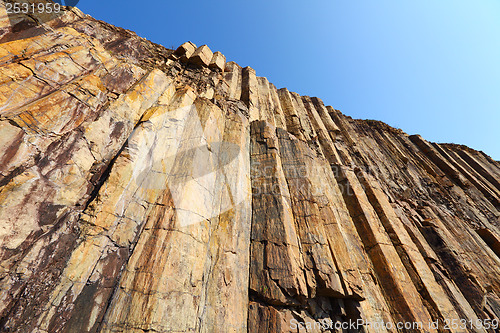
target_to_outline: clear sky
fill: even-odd
[[[285,87],[300,94],[320,97],[324,102],[355,118],[374,119],[381,120],[410,134],[420,134],[429,141],[461,143],[484,152],[500,161],[500,0],[377,0],[267,1],[257,0],[209,1],[112,1],[80,0],[78,7],[94,17],[134,31],[139,35],[167,47],[176,47],[189,39],[197,45],[207,44],[214,51],[220,51],[231,61],[256,69],[257,75],[266,77],[279,88]]]

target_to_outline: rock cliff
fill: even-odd
[[[243,68],[205,45],[197,47],[189,41],[173,51],[145,40],[131,32],[93,19],[74,8],[45,23],[22,13],[8,19],[3,3],[0,10],[0,326],[1,332],[494,332],[500,313],[500,164],[483,153],[458,145],[432,143],[377,121],[352,119],[314,97],[303,96],[276,87],[249,67]]]

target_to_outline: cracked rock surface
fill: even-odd
[[[12,26],[1,1],[0,20],[0,332],[458,332],[496,332],[482,323],[500,320],[500,163],[483,153],[457,144],[435,144],[377,121],[352,119],[318,99],[278,88],[249,67],[243,68],[204,45],[198,47],[189,41],[173,51],[139,37],[132,32],[98,21],[72,7],[55,19],[24,30]],[[338,329],[334,324],[360,320],[373,323],[422,323],[422,327],[406,328],[366,325],[357,329]],[[19,14],[15,19],[21,27],[35,18]],[[457,327],[449,323],[463,319],[468,323]]]

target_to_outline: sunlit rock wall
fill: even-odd
[[[198,47],[189,42],[172,51],[145,40],[131,32],[97,21],[73,8],[57,18],[27,29],[35,18],[17,15],[14,27],[0,5],[0,331],[11,332],[493,332],[500,315],[500,164],[481,152],[463,146],[432,143],[377,121],[353,120],[317,99],[277,88],[249,67],[242,68],[205,45]]]

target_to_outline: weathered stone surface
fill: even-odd
[[[203,45],[199,47],[198,47],[192,55],[188,58],[189,63],[201,66],[209,66],[213,56],[213,54],[209,47],[207,45]]]
[[[215,68],[220,71],[223,71],[225,67],[226,59],[224,55],[218,51],[216,52],[214,52],[212,58],[208,67]]]
[[[191,58],[197,49],[196,45],[189,41],[184,43],[177,48],[173,54],[174,56],[184,62]]]
[[[333,142],[329,135],[327,130],[314,105],[311,100],[308,96],[303,96],[302,100],[307,110],[309,116],[317,134],[317,138],[321,146],[321,150],[324,155],[329,162],[333,164],[341,164],[341,161]]]
[[[271,83],[269,83],[269,87],[270,91],[271,99],[274,106],[274,110],[276,126],[278,127],[286,130],[287,128],[286,118],[282,107],[280,102],[277,88]]]
[[[290,93],[286,88],[278,89],[278,93],[281,105],[285,115],[286,123],[287,128],[289,132],[293,134],[299,139],[303,140],[305,139],[301,122],[297,109],[294,102],[294,99]]]
[[[258,97],[259,103],[260,119],[267,121],[270,125],[276,126],[275,111],[274,102],[272,98],[269,84],[268,80],[264,77],[257,77],[258,87]]]
[[[131,32],[95,20],[73,7],[51,22],[19,14],[13,20],[18,23],[41,23],[36,29],[13,31],[1,2],[0,17],[0,330],[8,332],[413,332],[496,332],[479,324],[500,319],[500,164],[485,154],[460,145],[432,143],[377,121],[351,119],[315,97],[301,96],[284,88],[277,90],[267,79],[233,62],[226,63],[223,55],[187,42],[174,51],[149,42]],[[364,321],[363,327],[343,330],[336,325]],[[421,324],[411,328],[397,328],[398,324]]]
[[[246,67],[242,69],[241,96],[241,100],[245,102],[249,110],[249,119],[251,122],[260,119],[259,94],[259,88],[255,70],[250,67]]]
[[[298,302],[293,300],[293,296],[307,296],[308,292],[304,270],[304,259],[300,250],[300,242],[295,225],[290,199],[290,194],[277,149],[278,145],[275,128],[264,122],[253,122],[251,129],[252,211],[252,223],[250,267],[250,291],[276,304],[293,304]]]
[[[235,100],[240,100],[241,96],[242,74],[242,68],[236,63],[231,61],[226,63],[224,73],[224,81],[228,83],[229,88],[227,98]]]

